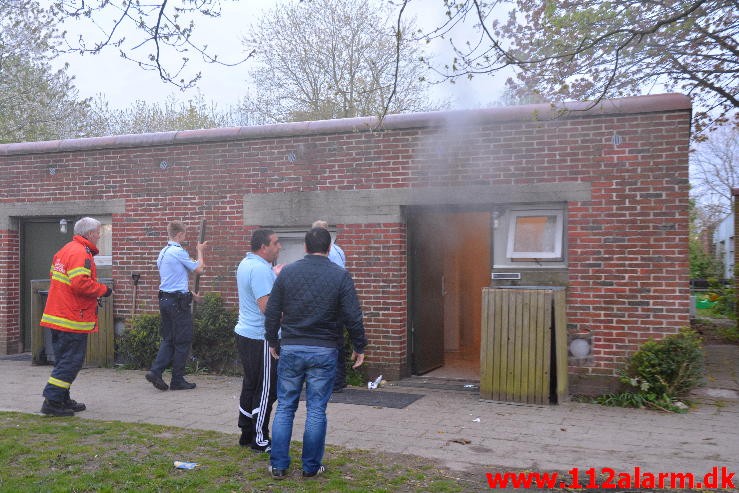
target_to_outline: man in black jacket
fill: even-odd
[[[278,358],[277,396],[278,402],[272,429],[271,472],[273,478],[280,479],[287,477],[290,463],[289,448],[295,415],[304,381],[306,385],[306,402],[307,412],[303,437],[302,476],[308,478],[322,474],[326,469],[321,463],[324,452],[326,428],[326,406],[331,395],[335,376],[338,342],[343,336],[343,327],[347,327],[353,347],[352,359],[356,369],[363,363],[366,342],[362,314],[352,278],[347,271],[332,263],[327,257],[331,243],[330,233],[324,228],[313,228],[305,236],[306,257],[284,268],[274,284],[265,313],[266,337],[273,357]]]

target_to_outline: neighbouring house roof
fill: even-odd
[[[85,138],[23,143],[0,144],[0,156],[82,151],[87,150],[159,146],[177,144],[186,144],[325,134],[330,133],[349,133],[369,131],[440,126],[461,117],[465,123],[490,122],[544,121],[562,118],[567,119],[598,115],[634,114],[681,110],[692,110],[690,97],[680,94],[662,94],[605,100],[595,105],[585,102],[526,105],[481,109],[387,115],[383,120],[377,117],[367,117],[240,127],[219,128]]]

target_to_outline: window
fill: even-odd
[[[278,264],[286,264],[291,263],[304,257],[305,253],[304,239],[307,230],[298,230],[290,229],[272,228],[278,236],[282,248],[276,262]]]
[[[566,208],[567,204],[563,202],[541,202],[537,203],[501,205],[495,207],[492,214],[493,232],[493,268],[500,270],[505,269],[538,270],[558,270],[567,268]]]
[[[286,228],[274,227],[270,228],[277,234],[282,247],[276,262],[278,264],[287,264],[303,258],[305,255],[305,235],[310,229],[310,224],[304,228]],[[332,237],[332,242],[335,237],[335,230],[328,229]]]
[[[109,216],[101,217],[99,216],[95,218],[102,222],[101,229],[101,235],[96,245],[100,253],[94,257],[97,266],[112,266],[112,218]]]
[[[562,258],[563,214],[561,211],[545,210],[520,210],[510,212],[510,219],[506,255],[511,260],[521,259],[525,260],[538,259],[554,259],[558,260]]]

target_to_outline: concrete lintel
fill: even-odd
[[[28,202],[0,203],[0,230],[15,230],[18,226],[10,218],[17,217],[35,217],[45,216],[84,215],[116,214],[125,212],[125,199],[115,199],[111,200],[86,200],[72,201]]]
[[[591,185],[586,182],[564,182],[511,186],[485,186],[350,190],[249,194],[244,197],[243,221],[245,225],[276,226],[309,226],[316,218],[325,218],[333,224],[377,223],[403,223],[401,206],[422,206],[526,203],[531,202],[561,202],[591,200]]]

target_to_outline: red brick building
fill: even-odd
[[[154,259],[166,239],[166,222],[177,219],[188,223],[193,240],[200,219],[208,220],[208,269],[201,282],[204,290],[221,293],[229,305],[236,307],[235,267],[246,252],[251,231],[258,226],[276,228],[286,247],[284,261],[296,256],[304,233],[315,218],[328,220],[345,252],[362,301],[369,341],[367,361],[370,370],[392,379],[462,360],[474,372],[480,349],[480,288],[491,285],[566,286],[567,331],[589,342],[587,357],[569,360],[570,388],[577,391],[591,384],[601,388],[613,380],[625,357],[649,338],[660,338],[689,324],[688,221],[688,155],[691,109],[688,97],[672,94],[605,101],[593,108],[577,103],[558,110],[546,105],[389,116],[382,121],[370,118],[0,145],[0,354],[13,354],[29,350],[28,282],[48,269],[48,259],[37,248],[54,233],[36,228],[44,222],[59,232],[59,222],[93,214],[107,224],[108,237],[100,267],[115,283],[114,312],[120,326],[132,312],[133,273],[140,274],[137,311],[156,311],[157,272]],[[437,313],[435,321],[419,323],[428,313]],[[441,278],[439,293],[428,288]]]

